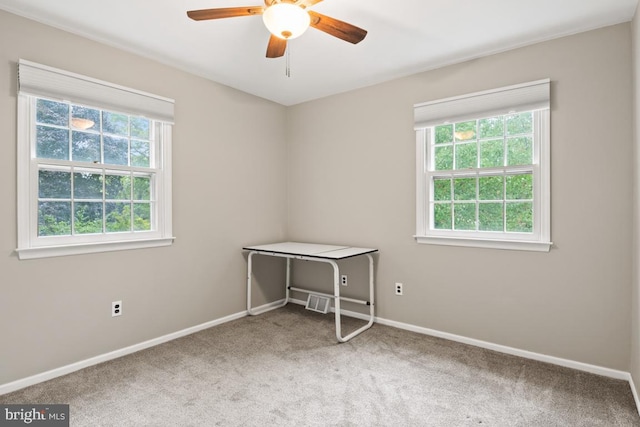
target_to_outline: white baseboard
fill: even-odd
[[[252,307],[253,315],[257,315],[262,314],[275,309],[281,308],[284,302],[284,298],[270,303],[265,304],[261,306],[254,308],[253,309]]]
[[[0,385],[0,395],[6,394],[32,385],[53,379],[82,369],[91,366],[114,359],[170,341],[215,326],[247,316],[247,312],[243,311],[228,316],[191,327],[169,334],[130,346],[74,363],[25,378],[8,383]]]
[[[629,372],[628,379],[637,409],[639,414],[640,414],[640,401],[632,376]]]

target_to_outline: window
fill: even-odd
[[[416,105],[415,110],[417,157],[417,225],[416,240],[420,243],[526,250],[548,251],[550,246],[549,123],[549,79]]]
[[[169,245],[173,242],[171,220],[171,133],[174,101],[64,71],[21,60],[19,64],[18,125],[18,257],[24,259]]]

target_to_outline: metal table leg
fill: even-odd
[[[290,281],[291,259],[287,258],[286,272],[285,297],[284,301],[282,303],[268,309],[257,312],[252,308],[252,257],[256,254],[260,252],[257,251],[251,251],[248,256],[247,267],[247,310],[248,314],[252,315],[256,315],[274,309],[280,308],[284,306],[288,303],[289,299],[290,291]]]
[[[341,308],[340,303],[341,299],[356,301],[354,300],[340,297],[339,268],[335,261],[325,261],[332,265],[334,270],[334,301],[335,315],[336,337],[339,342],[346,342],[368,329],[374,324],[374,292],[373,269],[373,259],[370,254],[366,254],[369,260],[369,299],[367,303],[369,306],[369,319],[368,323],[355,331],[344,337],[342,336],[341,327]]]

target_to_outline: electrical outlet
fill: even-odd
[[[347,286],[348,282],[347,277],[347,275],[342,275],[341,278],[341,283],[343,286]]]
[[[111,313],[112,317],[114,317],[122,315],[122,301],[113,301],[112,304]]]
[[[403,295],[403,285],[404,284],[396,282],[398,283],[395,283],[395,294],[400,296]]]

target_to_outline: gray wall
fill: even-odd
[[[639,261],[640,251],[640,27],[639,17],[637,11],[632,23],[633,93],[633,134],[634,144],[633,161],[634,165],[633,172],[633,198],[634,202],[633,209],[633,246],[632,255],[633,259],[632,282],[632,290],[631,343],[631,352],[630,369],[637,395],[640,395],[640,358],[640,265]]]
[[[245,310],[245,289],[246,262],[241,250],[242,245],[283,239],[286,231],[286,181],[285,108],[281,106],[142,58],[0,11],[0,385]],[[19,57],[168,97],[176,100],[176,122],[173,135],[173,210],[175,243],[171,247],[24,261],[19,261],[13,252],[16,246],[16,64]],[[111,301],[122,299],[124,315],[113,320],[110,315]],[[258,293],[256,303],[265,301]]]
[[[380,317],[530,351],[625,371],[629,370],[630,336],[632,189],[632,143],[631,26],[627,23],[539,44],[411,76],[375,86],[288,108],[289,237],[295,240],[344,243],[381,249],[377,271],[377,313]],[[549,253],[540,253],[418,245],[411,236],[415,233],[415,142],[412,104],[549,77],[552,81],[552,239],[555,245]],[[309,265],[296,266],[295,280],[304,280]],[[393,283],[404,282],[404,296],[394,296]]]

